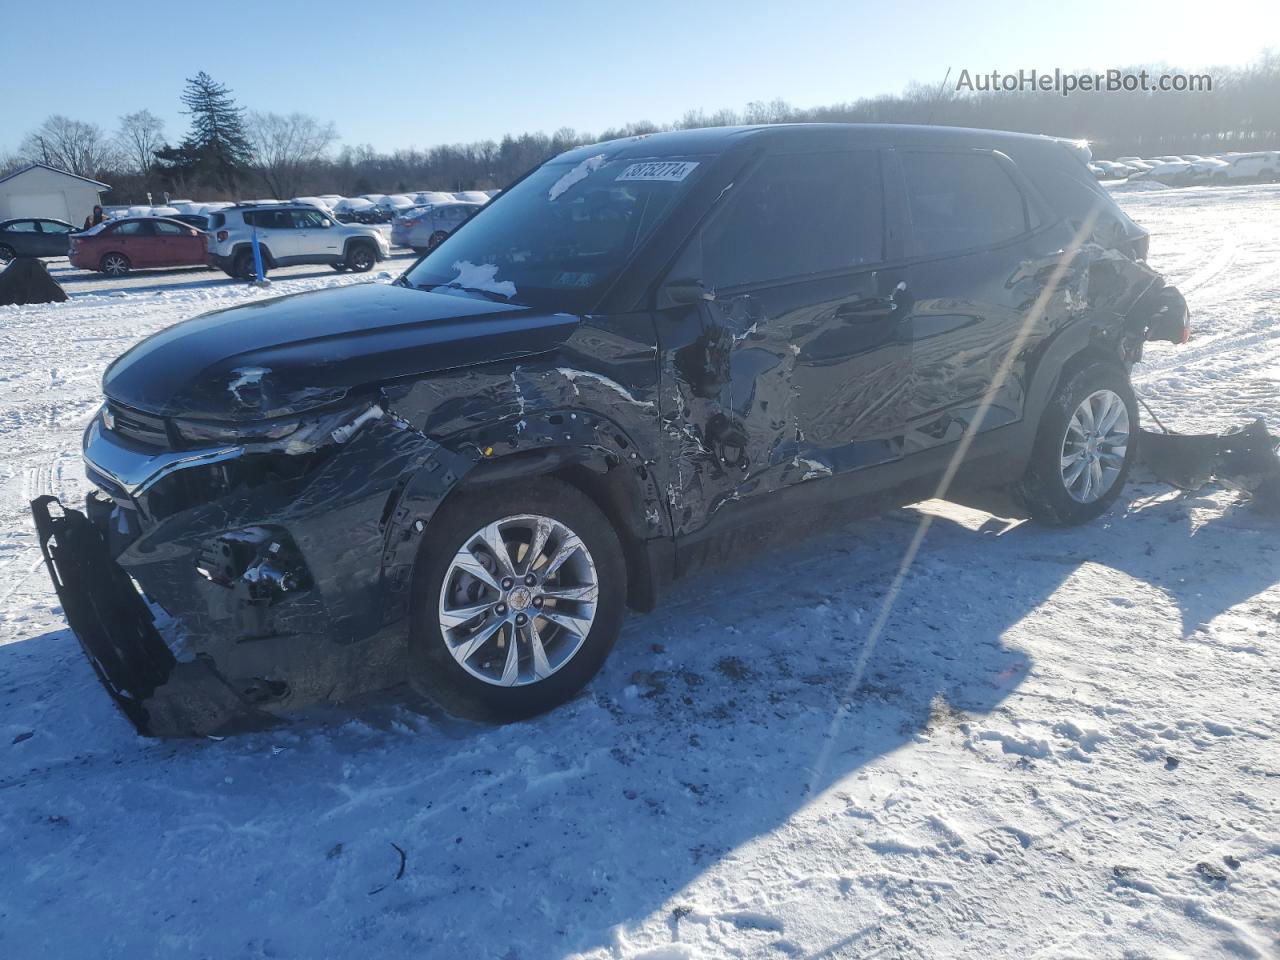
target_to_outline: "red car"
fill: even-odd
[[[147,217],[143,218],[123,218],[109,222],[94,230],[71,235],[69,257],[72,265],[82,269],[99,271],[112,276],[121,276],[133,269],[184,266],[207,266],[204,234],[193,227],[174,219]]]

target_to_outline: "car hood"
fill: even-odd
[[[544,313],[524,306],[494,302],[464,294],[427,292],[397,285],[366,283],[258,301],[201,315],[166,329],[140,342],[112,363],[103,376],[103,391],[113,401],[153,414],[218,420],[247,421],[290,414],[337,399],[353,388],[446,369],[537,354],[561,344],[581,321],[574,315]]]

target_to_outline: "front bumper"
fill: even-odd
[[[106,688],[141,733],[159,736],[197,735],[260,727],[284,712],[389,686],[402,679],[409,578],[425,528],[435,508],[471,464],[394,418],[386,415],[325,449],[294,476],[248,477],[249,462],[267,455],[250,447],[145,454],[97,424],[86,432],[85,458],[90,478],[102,491],[91,495],[84,512],[54,510],[54,498],[41,497],[31,504],[49,568],[68,620]],[[173,621],[165,636],[156,628],[153,607]]]

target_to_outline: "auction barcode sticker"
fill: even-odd
[[[629,165],[616,177],[616,181],[682,181],[698,166],[698,162],[686,161],[648,161]]]

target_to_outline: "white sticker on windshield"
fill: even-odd
[[[614,180],[619,181],[663,181],[678,182],[683,180],[698,166],[698,162],[684,161],[648,161],[628,165]]]

